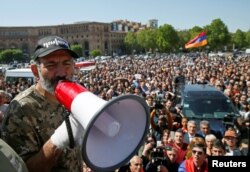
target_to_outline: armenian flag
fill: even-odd
[[[206,36],[206,33],[205,32],[201,32],[201,33],[187,43],[186,42],[185,47],[186,49],[191,48],[199,47],[207,45],[208,43]]]

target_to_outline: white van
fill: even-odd
[[[5,75],[5,81],[6,83],[10,83],[12,84],[20,80],[30,82],[28,83],[33,84],[35,83],[35,79],[33,74],[30,68],[23,68],[19,69],[16,69],[6,70]]]

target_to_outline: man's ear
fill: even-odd
[[[31,64],[31,70],[33,74],[37,81],[39,79],[38,68],[39,67],[35,64]]]

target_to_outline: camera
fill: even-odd
[[[230,127],[234,127],[235,126],[235,122],[238,117],[240,117],[240,115],[230,113],[230,114],[225,115],[223,119],[223,123],[226,129],[228,129]]]
[[[163,109],[164,105],[161,103],[162,102],[157,100],[156,99],[154,108],[157,109]]]
[[[162,165],[164,163],[162,162],[166,160],[166,158],[164,154],[164,149],[166,148],[162,147],[156,147],[158,148],[153,148],[153,149],[151,153],[151,158],[152,158],[151,160],[152,164],[158,165]]]
[[[154,108],[156,109],[160,109],[164,108],[163,102],[166,101],[163,97],[164,96],[159,95],[161,96],[158,95],[155,99],[155,104]]]

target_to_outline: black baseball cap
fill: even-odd
[[[49,54],[58,50],[64,50],[70,53],[73,58],[78,58],[78,56],[75,52],[70,49],[70,45],[67,41],[62,38],[58,36],[46,36],[48,37],[44,37],[39,40],[38,40],[37,44],[33,57],[34,60],[36,60],[41,57],[43,57]]]

